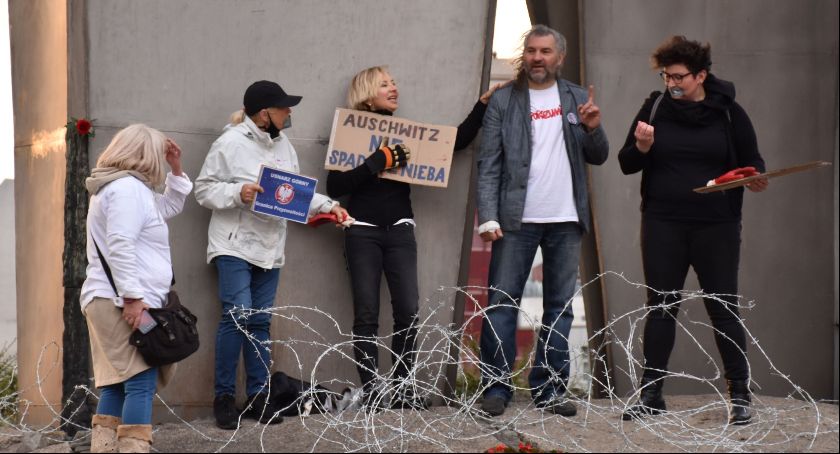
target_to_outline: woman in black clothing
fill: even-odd
[[[624,420],[662,413],[665,409],[662,387],[674,341],[679,298],[689,267],[693,267],[704,292],[718,296],[703,299],[715,331],[715,340],[722,357],[731,400],[730,424],[747,424],[750,420],[749,366],[747,361],[745,332],[737,308],[739,258],[743,188],[703,194],[691,190],[734,169],[749,166],[762,173],[765,169],[751,122],[743,108],[736,102],[734,85],[711,74],[710,46],[677,35],[667,40],[653,54],[652,61],[666,85],[666,93],[652,92],[635,118],[619,156],[621,169],[626,175],[642,171],[642,247],[643,265],[648,291],[648,308],[643,343],[645,361],[639,402],[623,414]],[[763,178],[746,185],[752,192],[766,190],[768,180]]]
[[[416,397],[404,380],[409,376],[415,357],[416,320],[418,311],[417,250],[414,234],[415,224],[411,205],[409,184],[380,178],[380,172],[404,165],[410,159],[405,148],[383,146],[356,168],[346,171],[330,171],[327,180],[327,192],[333,197],[350,196],[348,211],[356,222],[346,230],[345,251],[352,284],[354,314],[353,337],[357,366],[366,395],[366,403],[373,406],[381,405],[380,398],[383,383],[376,383],[378,356],[377,342],[379,311],[379,292],[381,277],[384,272],[392,300],[394,323],[391,353],[394,365],[392,376],[396,384],[391,402],[392,407],[424,408],[423,400]],[[398,107],[398,90],[386,67],[377,66],[360,71],[352,80],[348,95],[348,104],[350,108],[391,116]],[[481,126],[487,101],[497,86],[483,95],[457,130],[455,150],[463,149],[473,140]]]

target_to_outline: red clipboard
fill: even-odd
[[[694,192],[701,193],[707,193],[716,192],[743,186],[753,181],[763,178],[773,178],[827,166],[831,166],[833,163],[826,161],[815,161],[798,165],[766,172],[761,174],[743,178],[720,184],[700,187],[693,189]]]

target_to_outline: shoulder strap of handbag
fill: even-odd
[[[648,124],[652,126],[654,118],[659,105],[664,97],[665,92],[662,92],[657,98],[654,102],[651,111],[649,118]]]
[[[651,111],[649,118],[648,124],[652,125],[654,120],[655,114],[665,94],[663,91],[657,98],[654,102]],[[730,112],[728,108],[725,111],[726,116],[729,124],[732,125],[732,120]]]
[[[104,258],[104,256],[101,251],[96,241],[92,238],[99,258],[111,286],[114,291],[115,295],[119,297],[119,294],[116,287],[111,270]],[[171,285],[174,286],[175,284],[174,270],[173,269],[172,280]]]
[[[103,255],[95,240],[91,237],[94,243],[97,253],[106,275],[117,297],[119,297],[119,294],[115,285],[112,274],[110,268],[105,260]]]
[[[662,92],[655,101],[651,109],[648,124],[653,125],[654,116],[666,92]],[[730,138],[727,140],[731,140],[733,133],[733,126],[732,117],[729,109],[728,108],[724,111],[727,119],[727,134]],[[729,156],[730,164],[735,166],[739,165],[736,152],[734,149],[734,145],[730,146]]]

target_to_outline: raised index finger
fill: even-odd
[[[589,85],[588,88],[588,99],[587,103],[594,103],[595,89],[594,85]]]

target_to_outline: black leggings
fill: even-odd
[[[653,289],[665,292],[682,290],[690,266],[694,268],[703,291],[708,294],[718,294],[717,299],[704,298],[705,307],[715,330],[715,340],[723,361],[725,378],[729,380],[749,380],[749,368],[746,355],[746,342],[744,328],[737,309],[738,277],[741,226],[740,221],[717,223],[694,223],[644,219],[642,223],[642,250],[644,271],[647,285]],[[676,331],[676,318],[678,314],[680,295],[669,294],[665,295],[649,289],[647,304],[649,310],[644,331],[645,378],[651,380],[664,376],[674,344]],[[668,308],[661,305],[674,304]]]
[[[392,345],[392,359],[395,365],[394,378],[405,378],[413,365],[414,356],[419,295],[417,276],[417,248],[412,225],[406,223],[387,227],[353,226],[346,230],[345,251],[352,285],[354,314],[353,334],[354,338],[354,352],[362,385],[368,387],[372,385],[376,375],[378,360],[378,344],[374,338],[378,335],[380,304],[380,285],[383,271],[390,291],[394,319]]]

